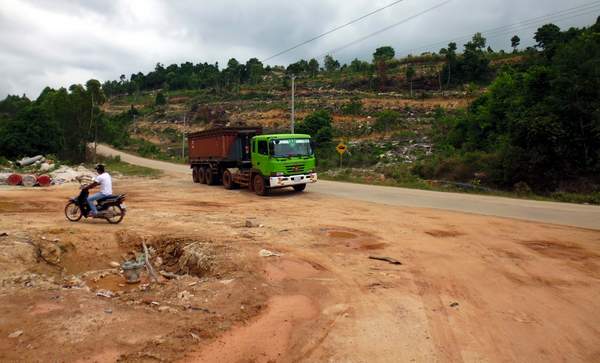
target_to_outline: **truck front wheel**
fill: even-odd
[[[226,190],[227,189],[233,189],[237,187],[239,185],[233,181],[233,177],[230,171],[229,170],[225,170],[223,173],[222,178],[223,184]]]
[[[257,195],[264,196],[268,194],[268,188],[266,187],[264,178],[261,175],[257,174],[254,176],[253,183],[253,188],[255,192]]]
[[[302,192],[306,188],[306,184],[296,184],[298,185],[293,185],[293,187],[294,191],[298,192]]]

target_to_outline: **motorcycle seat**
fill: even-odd
[[[120,194],[118,195],[111,195],[105,196],[97,200],[97,203],[100,203],[105,202],[111,200],[116,200],[123,197],[126,194]]]

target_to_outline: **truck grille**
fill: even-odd
[[[288,173],[304,173],[304,165],[302,164],[295,164],[291,165],[287,165],[285,166],[287,174]]]

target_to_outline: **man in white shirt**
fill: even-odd
[[[98,164],[95,169],[99,175],[93,179],[93,183],[87,186],[87,190],[93,188],[100,185],[100,191],[88,197],[87,200],[92,216],[96,216],[98,213],[95,201],[108,196],[112,195],[112,181],[111,177],[105,170],[104,165]]]

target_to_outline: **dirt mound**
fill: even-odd
[[[200,277],[219,277],[227,273],[235,270],[235,265],[229,256],[229,252],[227,246],[209,241],[201,241],[187,237],[172,237],[160,236],[152,239],[149,243],[156,249],[156,253],[162,260],[161,269],[171,273],[182,275],[187,274]]]

